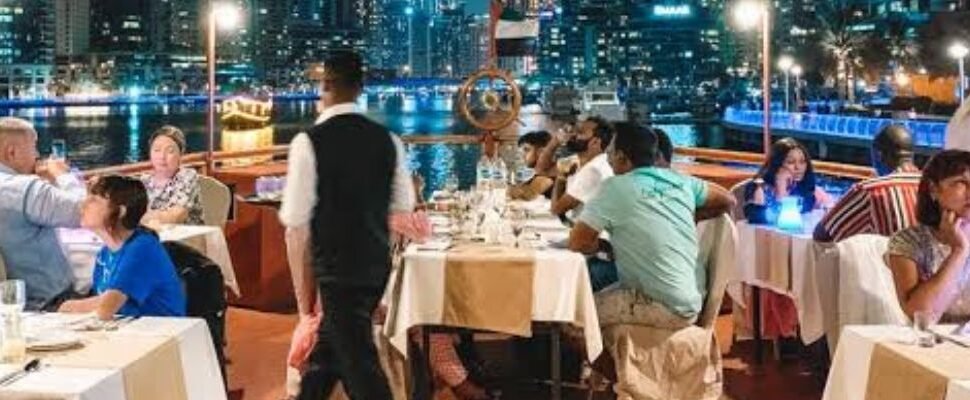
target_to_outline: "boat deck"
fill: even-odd
[[[280,400],[284,398],[285,360],[290,341],[290,336],[297,320],[297,315],[261,312],[238,308],[231,308],[228,314],[229,356],[231,363],[228,368],[231,400]],[[823,387],[823,380],[812,374],[809,363],[801,360],[779,361],[769,358],[760,366],[755,365],[752,358],[753,350],[749,342],[731,343],[733,328],[730,315],[722,315],[717,322],[716,331],[724,359],[725,398],[735,400],[780,399],[793,400],[820,400]],[[527,400],[549,398],[541,385],[510,384],[501,388],[506,400]],[[501,342],[482,345],[490,347],[482,351],[500,367],[507,361],[508,355]],[[586,399],[586,392],[566,389],[564,399]],[[439,392],[435,400],[449,400],[454,398],[449,392]],[[595,399],[607,399],[614,398],[601,393]]]

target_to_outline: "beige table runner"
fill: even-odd
[[[531,336],[531,323],[533,300],[533,284],[535,265],[535,254],[530,251],[497,246],[475,245],[464,245],[449,251],[446,256],[444,294],[442,318],[443,325],[486,330],[522,336]]]
[[[891,342],[880,342],[875,345],[870,361],[869,377],[866,392],[866,400],[945,400],[948,381],[955,379],[963,380],[970,379],[970,350],[947,342],[928,348]]]
[[[102,333],[93,333],[85,336],[84,347],[79,349],[60,352],[43,352],[31,353],[31,357],[42,357],[45,363],[55,366],[87,368],[104,368],[121,369],[124,380],[126,397],[129,400],[186,400],[187,396],[178,344],[175,338],[165,337],[106,335]]]

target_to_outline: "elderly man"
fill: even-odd
[[[814,240],[821,242],[837,242],[858,234],[871,233],[889,236],[916,223],[916,203],[921,174],[913,162],[913,141],[909,132],[904,126],[890,125],[881,130],[872,141],[872,163],[879,177],[860,182],[853,186],[826,216],[819,222],[814,233]]]
[[[25,280],[27,292],[27,309],[34,310],[44,309],[52,310],[72,295],[73,275],[56,233],[56,227],[77,227],[79,223],[81,202],[84,198],[85,188],[83,183],[70,174],[67,165],[62,161],[49,160],[41,166],[37,162],[37,134],[32,125],[21,119],[7,117],[0,119],[0,233],[0,254],[5,262],[8,278]]]

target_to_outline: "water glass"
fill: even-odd
[[[22,363],[26,358],[26,339],[23,330],[23,325],[20,312],[16,311],[3,315],[3,329],[1,333],[2,341],[0,344],[0,362],[7,363]]]
[[[268,183],[267,178],[263,177],[257,177],[255,184],[255,190],[256,196],[262,198],[268,193],[267,189]]]
[[[0,283],[0,313],[4,314],[17,313],[24,311],[26,301],[25,281],[21,280],[7,280]]]
[[[445,182],[444,190],[450,194],[456,193],[459,187],[459,181],[457,176],[453,173],[448,176]]]
[[[937,323],[937,316],[932,311],[915,311],[913,315],[912,326],[916,340],[916,344],[923,347],[933,347],[935,343],[935,335],[931,329]]]

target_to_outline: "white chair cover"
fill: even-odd
[[[698,224],[699,259],[708,269],[707,295],[697,324],[680,330],[670,330],[638,325],[614,325],[604,329],[604,345],[614,359],[618,381],[614,388],[618,399],[667,399],[674,400],[719,399],[723,391],[722,361],[719,348],[713,328],[729,280],[736,275],[734,249],[738,238],[731,216],[724,215],[718,218]]]
[[[211,226],[224,227],[228,218],[228,214],[232,199],[229,188],[221,182],[209,176],[199,175],[200,194],[203,210],[203,220],[206,225]]]
[[[845,325],[907,325],[909,321],[899,303],[892,274],[886,262],[885,254],[888,248],[888,237],[866,234],[851,237],[838,243],[839,265],[838,320],[838,332]],[[830,343],[830,349],[837,349],[837,343]]]

